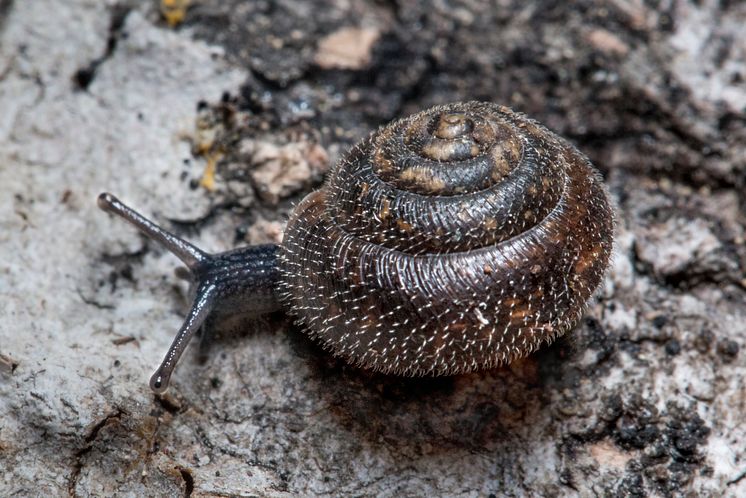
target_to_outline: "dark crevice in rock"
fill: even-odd
[[[77,89],[86,91],[94,79],[97,70],[101,64],[111,57],[117,45],[120,38],[125,35],[123,28],[125,20],[131,9],[129,5],[116,4],[111,9],[110,21],[105,51],[103,55],[95,59],[85,66],[78,69],[73,76],[73,81]]]
[[[746,470],[740,474],[738,475],[733,479],[727,482],[727,486],[732,486],[739,483],[741,480],[746,479]]]
[[[173,400],[170,396],[166,395],[154,395],[154,400],[156,404],[166,412],[172,414],[176,414],[180,412],[183,407],[177,401]]]
[[[83,294],[82,290],[76,287],[76,292],[80,298],[82,302],[88,305],[93,306],[99,309],[108,310],[115,309],[115,306],[111,304],[102,303],[93,298],[87,297]]]
[[[194,478],[190,470],[184,467],[177,467],[177,471],[178,470],[184,482],[184,497],[187,498],[191,497],[191,496],[194,491]]]
[[[7,17],[9,12],[13,5],[13,0],[0,0],[0,31],[4,28]]]
[[[88,433],[84,438],[84,446],[78,450],[74,455],[74,459],[71,474],[68,481],[68,491],[71,496],[77,496],[76,489],[78,480],[85,464],[85,457],[92,451],[94,444],[100,433],[110,422],[120,419],[125,412],[121,409],[118,409],[108,414],[91,428]]]

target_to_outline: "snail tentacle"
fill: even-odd
[[[97,202],[101,209],[121,217],[135,226],[149,238],[157,242],[182,260],[187,266],[186,271],[177,271],[178,275],[192,282],[192,304],[187,316],[162,361],[150,379],[150,388],[159,395],[168,389],[170,378],[180,358],[193,337],[199,332],[209,316],[214,313],[224,317],[236,314],[260,314],[276,310],[279,306],[276,294],[279,279],[277,258],[278,246],[272,244],[251,246],[214,254],[207,253],[156,224],[109,193],[101,193]]]

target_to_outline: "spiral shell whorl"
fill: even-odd
[[[328,215],[347,231],[365,240],[413,254],[459,252],[499,243],[525,231],[545,217],[557,203],[564,187],[561,165],[551,161],[542,161],[537,152],[551,148],[541,134],[531,133],[517,126],[525,120],[494,105],[474,103],[437,107],[393,123],[377,132],[351,152],[344,164],[332,173],[327,186],[330,197]],[[445,119],[463,118],[455,127],[444,126]],[[466,131],[457,135],[452,129],[460,127]]]
[[[324,188],[309,195],[294,211],[284,235],[282,271],[287,300],[292,311],[327,348],[361,365],[386,372],[411,375],[446,374],[495,366],[526,354],[570,328],[580,318],[586,302],[600,282],[608,262],[614,225],[606,194],[588,160],[566,142],[534,122],[501,106],[474,102],[435,107],[383,127],[351,150],[332,172]]]

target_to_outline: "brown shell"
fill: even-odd
[[[351,362],[380,371],[404,375],[442,375],[493,367],[529,353],[575,326],[587,301],[603,278],[612,249],[613,217],[606,191],[588,160],[571,145],[535,122],[502,106],[472,102],[437,106],[381,128],[352,149],[335,167],[323,188],[308,195],[294,210],[285,232],[281,258],[282,282],[287,306],[324,346]]]

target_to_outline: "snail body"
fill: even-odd
[[[494,367],[530,353],[575,326],[606,270],[613,242],[613,215],[605,188],[588,160],[571,145],[535,122],[504,107],[488,103],[469,102],[435,107],[385,126],[359,143],[333,168],[323,187],[307,196],[292,212],[281,245],[253,246],[210,256],[153,224],[106,193],[99,197],[99,206],[124,217],[170,249],[186,263],[195,281],[195,303],[164,361],[151,380],[151,388],[161,393],[186,343],[210,313],[261,313],[283,306],[299,319],[310,335],[334,353],[362,367],[399,375],[446,375]]]

